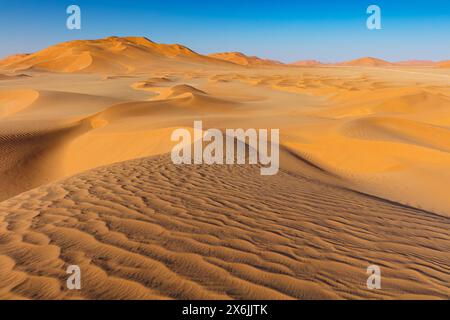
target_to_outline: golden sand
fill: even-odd
[[[450,205],[447,186],[450,179],[450,69],[412,64],[402,67],[369,57],[339,66],[317,65],[307,62],[294,66],[234,59],[202,56],[180,45],[160,45],[143,38],[112,38],[64,43],[30,55],[19,55],[0,61],[0,197],[0,298],[51,299],[55,298],[180,299],[450,298]],[[193,121],[202,119],[204,128],[280,128],[280,172],[275,176],[261,177],[258,166],[172,165],[169,154],[174,144],[169,138],[175,128],[192,128]],[[84,271],[81,291],[65,290],[66,267],[76,263]],[[382,267],[382,290],[366,289],[366,269],[371,263]]]

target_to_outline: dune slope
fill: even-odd
[[[77,40],[58,44],[32,54],[11,56],[0,62],[0,68],[13,71],[28,70],[41,70],[53,72],[73,73],[77,72],[92,73],[121,74],[147,71],[156,65],[181,65],[185,63],[196,64],[221,64],[220,60],[214,59],[198,54],[186,47],[178,44],[158,44],[144,37],[109,37],[104,39],[94,40]]]
[[[381,59],[370,57],[363,57],[365,58],[361,58],[341,63],[338,65],[349,66],[389,66],[393,64],[391,63]]]
[[[278,61],[268,59],[264,59],[254,56],[248,56],[240,52],[225,52],[221,53],[217,53],[211,54],[208,56],[217,59],[231,62],[235,64],[247,66],[271,66],[276,65],[280,66],[280,65],[284,64]]]
[[[249,299],[374,298],[448,298],[450,294],[449,281],[449,220],[426,212],[401,206],[328,185],[312,179],[283,172],[274,179],[259,176],[258,166],[174,166],[168,156],[159,156],[97,169],[72,178],[27,192],[0,204],[0,298],[106,298]],[[64,290],[65,268],[70,264],[78,264],[83,270],[83,286],[81,291]],[[365,288],[366,269],[372,263],[383,267],[383,291],[372,291]]]

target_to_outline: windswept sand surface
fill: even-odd
[[[59,298],[267,299],[366,298],[450,298],[450,203],[447,192],[450,178],[450,69],[416,65],[400,67],[365,58],[346,66],[284,66],[265,60],[251,60],[231,52],[216,58],[202,56],[180,45],[160,45],[143,38],[111,38],[90,42],[85,41],[62,44],[34,54],[13,56],[0,63],[0,298],[54,299]],[[203,128],[280,128],[281,171],[276,176],[261,176],[258,166],[173,165],[168,154],[175,144],[169,140],[174,128],[192,129],[194,120],[203,120]],[[67,291],[65,269],[73,263],[82,268],[82,291]],[[366,268],[373,263],[382,268],[382,290],[368,290]]]
[[[139,298],[223,299],[399,298],[446,298],[449,294],[449,220],[424,211],[401,206],[322,183],[316,180],[284,171],[274,177],[261,177],[257,167],[241,166],[174,166],[167,155],[100,168],[20,195],[1,204],[0,281],[3,298]],[[60,288],[66,276],[63,270],[67,264],[78,264],[83,270],[83,289],[77,293]],[[365,269],[370,263],[383,267],[383,291],[370,291],[365,288]]]

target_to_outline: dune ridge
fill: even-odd
[[[397,65],[404,66],[435,66],[436,64],[436,62],[435,61],[427,60],[405,60],[407,61],[402,61],[394,63]]]
[[[139,70],[144,72],[156,64],[176,62],[183,63],[221,63],[216,60],[196,53],[187,47],[177,44],[170,45],[164,44],[158,44],[144,37],[109,37],[104,39],[94,40],[81,40],[71,41],[55,45],[35,53],[31,54],[11,56],[0,62],[0,68],[16,71],[29,70],[39,70],[68,73],[80,72],[95,73],[131,73]]]
[[[271,66],[275,65],[279,66],[284,64],[276,60],[264,59],[260,58],[256,56],[248,56],[240,52],[224,52],[222,53],[216,53],[208,55],[210,57],[231,62],[239,65],[248,66]]]
[[[439,67],[444,68],[450,68],[450,60],[445,60],[447,61],[441,61],[438,65]]]
[[[293,63],[291,63],[291,65],[298,66],[310,66],[308,67],[315,66],[319,66],[324,65],[323,63],[317,60],[301,60]]]
[[[392,66],[392,63],[389,62],[381,59],[370,57],[363,57],[365,58],[361,58],[345,62],[339,63],[336,65],[349,66]]]

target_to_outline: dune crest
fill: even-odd
[[[280,65],[284,64],[275,60],[264,59],[254,56],[248,56],[240,52],[226,52],[222,53],[217,53],[211,54],[208,56],[216,59],[228,61],[233,63],[245,66],[265,66]]]
[[[404,66],[436,66],[436,62],[429,60],[406,60],[408,61],[404,61],[396,62],[395,65]]]
[[[307,67],[316,66],[320,66],[324,65],[323,63],[317,60],[302,60],[292,63],[291,64],[291,65],[298,66],[309,66]]]
[[[110,37],[99,40],[79,40],[66,42],[49,47],[33,54],[13,56],[0,62],[0,68],[17,71],[24,70],[41,70],[68,73],[78,72],[93,73],[128,73],[147,70],[156,64],[174,60],[181,62],[208,63],[217,63],[216,60],[200,55],[186,47],[178,44],[158,44],[144,37]]]
[[[448,61],[443,61],[438,64],[439,67],[444,68],[450,68],[450,60],[446,60]]]
[[[361,58],[345,62],[339,63],[336,65],[349,66],[392,66],[393,64],[387,61],[381,59],[370,57],[363,57],[365,58]]]
[[[25,109],[38,99],[39,96],[39,92],[35,90],[9,90],[5,91],[0,91],[0,119],[6,117],[10,116]]]

